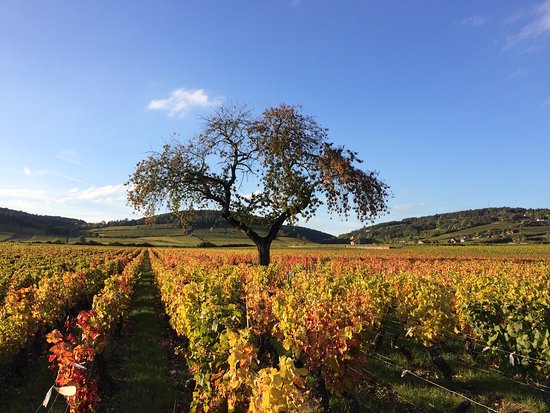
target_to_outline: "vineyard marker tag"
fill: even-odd
[[[67,397],[74,396],[76,393],[76,386],[65,386],[61,387],[54,387],[55,390],[60,394]]]
[[[50,400],[54,386],[51,386],[46,395],[42,403],[42,406],[46,408]]]

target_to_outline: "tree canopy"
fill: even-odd
[[[356,166],[362,162],[355,152],[329,142],[327,129],[320,126],[313,118],[302,113],[301,107],[282,104],[265,110],[260,116],[254,117],[245,107],[233,106],[220,107],[207,117],[200,133],[185,142],[175,142],[164,145],[161,152],[152,154],[138,164],[128,183],[128,199],[131,206],[151,217],[163,205],[179,214],[184,224],[188,214],[197,209],[214,208],[234,227],[246,234],[258,247],[260,265],[268,265],[270,246],[284,222],[294,224],[300,216],[306,220],[313,216],[320,205],[325,203],[329,211],[348,217],[352,210],[361,221],[368,221],[387,210],[388,186],[378,178],[377,172],[363,170]],[[261,217],[270,229],[266,235],[259,235],[250,224],[255,217]],[[241,192],[243,182],[255,183],[258,189],[247,195]]]

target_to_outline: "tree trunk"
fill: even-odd
[[[285,212],[278,216],[271,225],[267,235],[263,237],[259,236],[250,226],[231,215],[228,204],[227,204],[222,211],[221,215],[225,219],[234,227],[246,235],[256,244],[258,251],[259,265],[264,266],[268,266],[270,262],[270,248],[271,244],[276,237],[285,220],[290,216],[288,212]]]
[[[265,238],[262,238],[257,242],[256,243],[258,251],[259,265],[266,266],[270,265],[270,249],[271,243],[272,241]]]

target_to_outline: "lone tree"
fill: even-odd
[[[220,107],[206,118],[201,133],[184,143],[165,144],[161,152],[153,154],[138,164],[127,185],[129,205],[151,217],[157,208],[164,205],[180,216],[184,223],[194,209],[216,208],[231,225],[245,234],[257,245],[260,265],[268,265],[270,261],[270,246],[284,223],[294,224],[299,216],[308,220],[324,202],[329,211],[348,217],[352,209],[361,221],[370,220],[387,210],[388,186],[379,179],[377,172],[363,171],[354,165],[361,163],[356,153],[328,142],[327,129],[320,127],[313,118],[303,114],[300,106],[283,105],[267,109],[256,119],[244,107]],[[251,222],[258,217],[268,226],[268,233],[262,236],[252,228]],[[249,195],[240,192],[242,182],[248,180],[258,184],[258,189]]]

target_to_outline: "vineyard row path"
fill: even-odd
[[[178,389],[177,377],[180,373],[172,363],[173,347],[170,337],[170,328],[167,321],[161,314],[161,305],[154,282],[148,255],[147,254],[142,272],[136,286],[127,321],[123,326],[120,337],[113,340],[106,358],[106,376],[100,388],[104,400],[100,401],[99,410],[100,412],[166,412],[181,411],[182,398]]]

